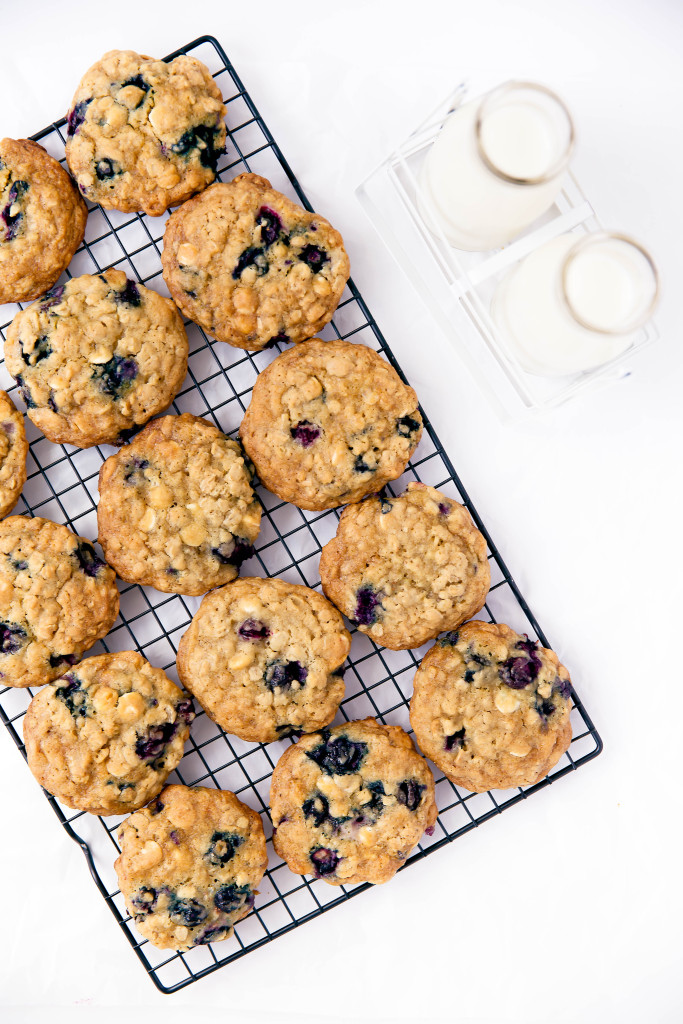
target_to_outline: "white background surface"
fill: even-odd
[[[11,6],[13,30],[5,32],[0,73],[3,136],[28,136],[65,112],[80,75],[106,50],[118,46],[160,56],[206,32],[220,40],[316,208],[343,231],[355,280],[418,394],[495,541],[575,683],[605,742],[605,752],[596,761],[401,875],[173,996],[160,996],[149,982],[89,877],[83,856],[67,838],[5,732],[0,736],[0,776],[4,802],[0,838],[0,1018],[4,1021],[160,1020],[319,1021],[679,1021],[683,1018],[680,788],[681,740],[681,368],[681,162],[683,6],[675,0],[477,1],[254,2],[32,3]],[[664,296],[657,320],[663,338],[635,364],[629,380],[531,423],[504,426],[491,412],[368,223],[352,190],[461,78],[483,72],[543,80],[567,99],[580,131],[574,170],[605,224],[629,231],[649,246],[661,266]]]

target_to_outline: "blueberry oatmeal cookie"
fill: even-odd
[[[130,816],[117,830],[122,852],[115,864],[121,891],[138,931],[157,948],[183,950],[231,937],[235,924],[250,912],[267,865],[266,843],[260,816],[229,791],[169,785],[154,803]]]
[[[249,741],[269,742],[294,733],[316,731],[332,721],[344,696],[343,664],[350,648],[350,636],[344,626],[341,614],[321,595],[308,588],[276,579],[241,578],[207,595],[179,644],[177,662],[179,677],[214,721],[227,731]]]
[[[251,473],[239,444],[205,420],[187,413],[155,419],[129,444],[106,460],[99,473],[98,531],[106,559],[125,581],[152,586],[166,593],[197,595],[234,580],[242,562],[253,554],[253,543],[260,529],[261,510],[252,488]]]
[[[62,675],[66,668],[79,660],[84,651],[107,634],[118,614],[119,598],[114,571],[99,558],[88,541],[72,533],[67,527],[43,518],[12,516],[0,522],[0,686],[24,687],[43,684]]]
[[[475,792],[534,784],[544,778],[569,746],[572,732],[570,722],[570,675],[553,652],[502,624],[469,621],[455,632],[447,633],[428,651],[415,675],[410,717],[420,748],[454,783]]]
[[[410,483],[405,493],[395,498],[375,496],[345,508],[341,515],[336,536],[323,547],[320,564],[320,574],[325,594],[359,629],[381,645],[396,650],[418,647],[445,629],[453,629],[480,610],[485,601],[491,581],[485,540],[462,505],[424,484]]]
[[[226,128],[223,120],[226,111],[220,92],[209,71],[200,61],[183,54],[169,63],[129,51],[114,50],[105,54],[85,75],[77,88],[67,118],[66,159],[82,193],[91,201],[123,212],[141,211],[158,217],[169,207],[180,203],[215,180],[218,157],[225,151]]]
[[[7,393],[0,389],[0,519],[4,517],[16,504],[26,479],[26,460],[28,448],[22,416],[16,408]]]
[[[188,343],[183,321],[172,301],[126,278],[124,272],[110,269],[99,275],[83,275],[51,290],[15,317],[6,335],[5,354],[7,368],[17,381],[32,421],[55,443],[69,443],[82,448],[105,443],[119,443],[170,404],[180,388],[187,371]]]
[[[168,289],[183,313],[218,339],[240,348],[257,351],[274,341],[297,342],[313,337],[334,315],[349,274],[349,263],[341,235],[323,218],[305,210],[274,189],[265,178],[245,172],[227,184],[217,183],[173,213],[166,226],[162,256],[163,273]]]
[[[32,697],[23,725],[29,767],[40,785],[67,806],[101,815],[123,814],[140,807],[159,794],[168,776],[180,762],[194,715],[192,701],[158,668],[153,667],[139,653],[130,651],[87,658]]]
[[[432,830],[437,816],[432,773],[406,733],[398,727],[382,725],[371,717],[304,737],[285,751],[274,769],[271,787],[271,815],[275,828],[273,843],[277,852],[293,871],[301,874],[312,873],[333,885],[388,881],[401,866],[425,830]]]
[[[371,348],[350,342],[313,339],[282,353],[257,377],[250,404],[240,427],[240,438],[263,484],[283,499],[308,510],[320,510],[358,501],[401,475],[423,432],[415,391],[403,383],[394,369]]]
[[[14,140],[6,138],[0,141],[0,303],[30,301],[53,286],[68,265],[83,239],[87,216],[87,208],[67,171],[38,144],[29,140]]]

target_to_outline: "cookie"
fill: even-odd
[[[37,143],[29,140],[14,140],[6,138],[0,142],[0,303],[30,301],[53,286],[68,265],[83,239],[87,216],[87,207],[66,170]]]
[[[267,865],[266,843],[260,816],[229,791],[169,785],[154,803],[130,816],[117,830],[122,853],[114,864],[128,911],[134,919],[137,930],[157,948],[182,950],[231,937],[234,925],[250,912]]]
[[[121,443],[125,437],[169,405],[181,387],[187,371],[188,343],[183,321],[171,300],[126,278],[122,271],[109,270],[99,275],[83,275],[53,289],[15,317],[7,333],[5,356],[7,368],[17,381],[32,421],[55,443],[68,443],[83,448],[106,443]]]
[[[217,338],[239,348],[256,351],[273,341],[298,342],[314,336],[331,320],[349,275],[349,263],[340,234],[323,218],[307,211],[273,189],[266,179],[253,174],[241,174],[229,183],[217,183],[173,213],[166,226],[162,256],[163,275],[172,296],[183,313]]]
[[[253,554],[253,543],[260,529],[261,510],[251,485],[251,474],[240,446],[207,421],[187,413],[180,416],[166,416],[153,421],[129,444],[106,460],[99,472],[98,536],[108,562],[125,581],[151,586],[166,593],[197,595],[234,580],[242,562]]]
[[[375,496],[348,507],[342,512],[336,536],[323,547],[320,563],[320,572],[324,593],[359,629],[381,645],[396,650],[418,647],[444,630],[453,629],[480,610],[485,601],[491,581],[485,541],[464,507],[435,489],[419,483],[410,483],[405,493],[395,498]]]
[[[159,794],[168,776],[180,762],[194,715],[192,701],[158,668],[153,667],[138,653],[130,651],[88,658],[39,691],[28,707],[23,726],[29,768],[41,786],[67,806],[101,815],[123,814],[140,807]]]
[[[0,389],[0,519],[4,517],[16,504],[26,479],[26,460],[28,448],[22,416],[15,407],[8,394]]]
[[[315,731],[332,722],[344,694],[342,663],[350,650],[350,636],[344,626],[341,614],[321,595],[306,587],[276,579],[242,578],[206,596],[179,644],[177,662],[179,677],[214,721],[227,731],[249,741],[269,742],[294,733]]]
[[[279,497],[307,510],[320,510],[358,501],[401,475],[422,434],[422,422],[414,390],[402,382],[395,370],[373,350],[361,344],[313,339],[283,352],[259,375],[254,386],[251,401],[240,428],[240,438],[264,485]]]
[[[223,121],[226,111],[219,89],[205,65],[193,57],[182,55],[168,63],[130,51],[111,50],[89,69],[77,88],[67,118],[66,159],[82,193],[95,204],[125,212],[142,211],[154,217],[162,214],[168,207],[181,203],[215,179],[218,159],[225,150],[226,129]]]
[[[312,873],[333,885],[386,882],[398,871],[425,830],[432,830],[437,816],[432,773],[406,733],[398,727],[382,725],[371,717],[304,737],[285,751],[273,771],[270,797],[275,849],[295,873]]]
[[[475,792],[534,784],[544,778],[569,746],[571,739],[569,673],[553,652],[502,624],[468,622],[455,632],[445,635],[428,651],[415,675],[410,718],[420,748],[455,784]]]
[[[118,614],[119,595],[113,570],[99,558],[88,541],[72,533],[67,527],[43,518],[12,516],[0,522],[0,686],[24,687],[44,684],[62,675],[67,667],[78,661],[84,652],[107,634]]]

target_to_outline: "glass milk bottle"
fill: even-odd
[[[418,202],[422,216],[431,230],[440,229],[453,247],[474,251],[486,250],[506,244],[552,206],[562,186],[563,174],[568,164],[574,144],[574,125],[564,103],[551,91],[540,84],[511,81],[460,107],[449,116],[426,157],[420,173]]]
[[[612,360],[629,348],[636,332],[650,316],[658,298],[658,274],[651,257],[638,243],[624,235],[601,231],[578,236],[574,232],[557,237],[530,254],[502,279],[493,297],[491,313],[509,348],[525,371],[555,377],[591,370]]]

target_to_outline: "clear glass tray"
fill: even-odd
[[[569,173],[554,206],[506,247],[483,252],[469,252],[453,248],[439,229],[429,230],[420,211],[420,200],[425,201],[419,182],[421,164],[449,114],[470,97],[482,94],[498,83],[490,82],[471,88],[463,82],[356,189],[357,197],[386,246],[404,271],[459,356],[501,415],[510,416],[552,408],[590,389],[630,375],[632,358],[659,336],[651,319],[638,332],[631,346],[617,358],[593,370],[558,378],[547,378],[525,372],[490,315],[491,299],[501,278],[518,261],[554,237],[572,230],[579,235],[604,228],[573,174]]]

